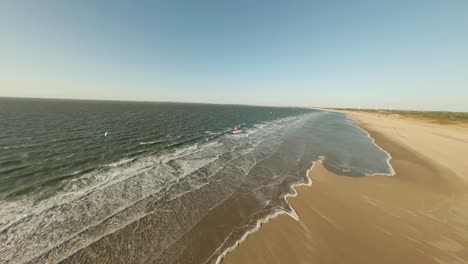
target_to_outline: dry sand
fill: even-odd
[[[359,125],[371,134],[378,144],[392,155],[391,163],[396,172],[395,176],[350,177],[334,175],[318,163],[309,175],[313,182],[312,186],[302,186],[297,188],[299,196],[288,199],[300,217],[300,222],[284,214],[263,225],[258,232],[251,235],[224,259],[223,263],[231,264],[266,263],[462,263],[468,263],[468,127],[461,125],[442,125],[420,120],[366,113],[352,113]]]

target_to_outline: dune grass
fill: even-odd
[[[386,110],[354,109],[335,109],[337,110],[358,111],[363,112],[376,113],[386,115],[397,115],[405,117],[417,118],[424,119],[432,121],[443,124],[456,123],[468,123],[468,112],[459,112],[437,111],[422,111],[400,110]]]

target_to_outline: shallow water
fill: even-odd
[[[188,104],[17,99],[0,99],[0,263],[54,263],[59,261],[83,263],[210,263],[217,261],[218,256],[256,225],[258,220],[276,212],[291,210],[283,198],[291,191],[291,185],[306,181],[305,172],[323,155],[325,167],[336,173],[351,176],[393,173],[387,162],[389,155],[375,145],[364,131],[355,126],[342,114],[310,109]],[[233,135],[230,131],[234,125],[241,125],[243,133]]]

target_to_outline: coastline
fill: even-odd
[[[285,195],[284,200],[291,208],[291,212],[283,211],[284,210],[274,212],[267,216],[258,220],[256,226],[248,231],[238,240],[237,240],[235,244],[227,248],[217,258],[215,263],[218,264],[223,263],[226,256],[232,252],[243,242],[251,235],[257,232],[263,225],[276,218],[282,215],[287,215],[297,221],[300,221],[300,218],[293,206],[289,202],[289,197],[297,197],[298,193],[296,188],[300,186],[304,186],[308,187],[312,185],[312,181],[308,174],[319,164],[322,164],[324,158],[322,155],[318,160],[311,162],[312,164],[311,168],[306,172],[306,182],[302,182],[295,184],[291,185],[291,193]]]
[[[320,162],[307,174],[314,184],[310,186],[296,186],[297,196],[288,197],[288,201],[300,216],[299,222],[283,214],[265,224],[224,258],[223,263],[417,263],[466,263],[468,258],[468,214],[465,209],[468,202],[465,168],[460,159],[467,153],[468,143],[465,137],[466,127],[458,127],[428,123],[424,121],[381,116],[371,113],[350,113],[360,128],[366,131],[376,144],[390,153],[392,157],[391,163],[396,173],[395,177],[352,177],[338,176],[328,171]],[[440,151],[446,155],[440,157]]]

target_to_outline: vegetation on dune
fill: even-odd
[[[426,119],[437,122],[442,124],[445,123],[468,123],[468,112],[459,112],[437,111],[423,111],[401,110],[385,110],[379,109],[375,110],[367,109],[352,109],[346,108],[348,109],[334,109],[337,110],[358,111],[363,112],[376,113],[386,115],[399,115],[404,117],[419,118]]]

